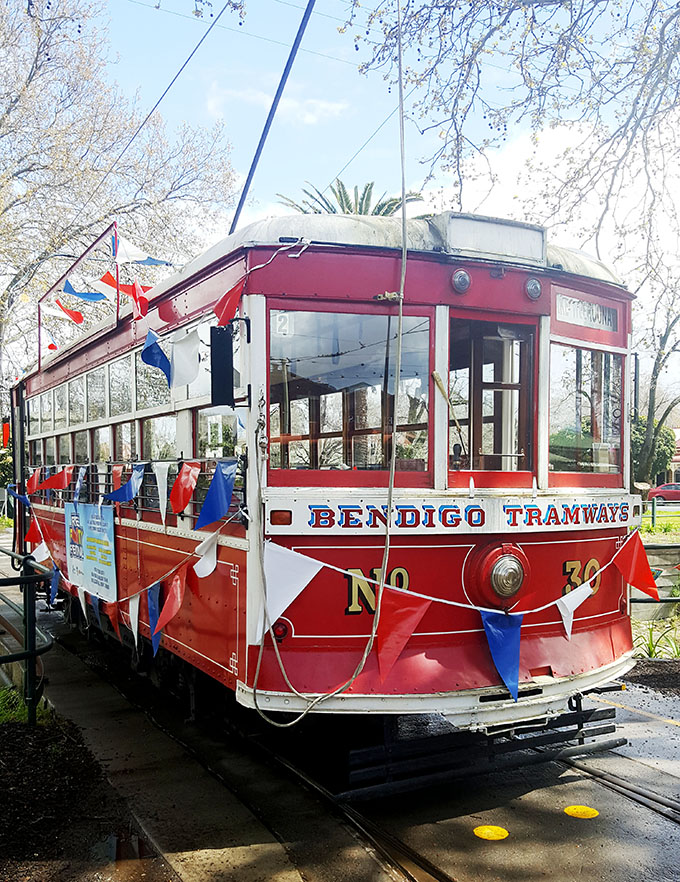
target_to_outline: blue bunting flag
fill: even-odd
[[[128,502],[136,497],[140,489],[144,475],[145,463],[134,463],[132,474],[127,483],[118,489],[103,495],[104,499],[116,502]]]
[[[142,361],[151,366],[158,368],[165,374],[169,388],[171,383],[171,365],[169,360],[161,348],[158,342],[160,338],[154,331],[149,330],[142,350],[141,357]]]
[[[61,575],[59,570],[55,563],[53,570],[50,586],[50,605],[54,604],[57,594]]]
[[[92,605],[94,616],[96,620],[98,628],[103,631],[101,620],[100,611],[100,600],[98,596],[90,593],[90,600]]]
[[[161,638],[162,631],[155,632],[160,613],[160,605],[159,601],[160,589],[160,583],[156,583],[147,590],[147,597],[149,620],[149,625],[151,632],[151,639],[153,651],[154,657],[158,650]]]
[[[90,302],[95,302],[108,299],[102,292],[77,292],[69,281],[67,279],[64,283],[63,291],[77,298]]]
[[[31,506],[30,500],[27,495],[19,494],[13,488],[17,485],[8,485],[7,492],[14,498],[23,504],[28,508],[32,507]]]
[[[194,529],[199,529],[204,526],[220,519],[228,512],[231,502],[236,471],[236,462],[218,462],[209,488]]]
[[[520,634],[523,614],[511,615],[501,612],[480,611],[490,651],[496,670],[516,702],[518,698],[519,663],[520,647]]]

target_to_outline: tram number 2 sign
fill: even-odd
[[[602,568],[600,563],[596,558],[591,558],[585,564],[580,560],[569,560],[563,562],[563,575],[568,579],[563,589],[563,594],[566,594],[586,582],[598,573],[591,586],[593,594],[597,592],[601,581],[601,573],[597,572]]]

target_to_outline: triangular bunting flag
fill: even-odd
[[[100,598],[96,595],[90,593],[90,603],[91,603],[95,619],[99,630],[103,631],[101,620],[100,607]]]
[[[198,578],[204,578],[210,575],[216,569],[217,561],[218,533],[216,532],[209,536],[196,547],[195,552],[200,558],[193,568],[195,573]]]
[[[128,502],[135,498],[139,491],[144,477],[145,463],[134,463],[132,470],[132,474],[127,483],[118,489],[104,495],[102,498],[116,502]]]
[[[119,641],[122,642],[118,617],[118,606],[117,602],[106,602],[102,601],[103,610],[109,619],[111,626]]]
[[[104,294],[109,299],[115,299],[116,293],[116,279],[109,270],[100,279],[87,283],[92,287]],[[120,291],[130,297],[134,296],[134,284],[119,284]],[[151,289],[151,286],[144,286],[140,286],[143,293],[145,293]]]
[[[380,609],[380,618],[376,634],[376,648],[381,682],[384,682],[405,646],[430,606],[432,600],[410,595],[402,590],[385,587]]]
[[[50,606],[54,605],[57,596],[61,573],[55,564],[53,570],[50,586],[50,597],[49,602]]]
[[[129,241],[118,234],[117,239],[117,248],[115,242],[115,237],[112,236],[112,250],[116,263],[120,265],[128,263],[133,263],[151,266],[172,266],[171,262],[152,257]]]
[[[613,562],[623,577],[629,584],[658,601],[659,599],[658,590],[650,568],[646,553],[638,531],[635,531],[626,541],[622,547],[614,554]]]
[[[141,360],[150,366],[160,369],[165,375],[169,387],[171,382],[171,366],[169,360],[161,348],[159,342],[159,335],[149,329],[141,354]]]
[[[174,513],[178,514],[184,510],[188,504],[192,496],[200,471],[200,464],[197,462],[184,462],[173,485],[170,495],[170,503]]]
[[[149,625],[151,633],[151,639],[153,651],[154,657],[158,650],[161,638],[161,631],[156,632],[156,627],[159,617],[159,604],[160,584],[156,583],[147,590],[147,600],[149,620]]]
[[[172,619],[177,613],[181,607],[185,591],[188,565],[188,562],[179,568],[166,582],[167,590],[167,596],[158,620],[154,629],[154,633],[160,632]]]
[[[520,649],[520,637],[523,615],[510,615],[502,613],[480,610],[489,648],[496,670],[510,692],[514,700],[518,700],[519,661]]]
[[[266,542],[264,548],[264,570],[267,589],[267,596],[266,600],[270,623],[273,625],[281,615],[323,567],[323,563],[270,542]],[[258,638],[262,639],[262,632]]]
[[[55,299],[55,303],[64,313],[67,316],[76,324],[82,324],[84,320],[83,314],[79,311],[70,309],[66,307],[61,303],[59,299]]]
[[[39,483],[42,470],[42,466],[38,466],[33,472],[29,478],[26,483],[26,487],[27,493],[31,494],[36,492],[38,488]]]
[[[31,504],[30,500],[27,495],[23,494],[18,494],[14,488],[15,485],[7,485],[7,491],[10,496],[20,502],[28,508],[30,508]]]
[[[147,315],[149,301],[144,295],[143,289],[139,282],[135,278],[132,288],[131,296],[133,301],[133,319],[138,320]]]
[[[227,463],[223,462],[218,462],[198,519],[195,525],[195,529],[199,529],[222,518],[228,512],[231,502],[236,471],[236,462]]]
[[[574,612],[579,606],[592,595],[593,591],[592,587],[590,583],[586,583],[557,599],[556,605],[561,615],[566,634],[566,639],[571,640]]]
[[[158,490],[159,502],[159,508],[163,525],[165,525],[167,508],[168,492],[167,486],[168,472],[171,463],[167,462],[152,462],[152,469],[155,476]]]
[[[44,329],[49,337],[50,341],[47,348],[51,351],[58,351],[58,346],[54,337],[52,333],[45,327]]]
[[[197,329],[188,334],[181,336],[175,336],[172,341],[171,358],[170,387],[176,387],[192,383],[198,375],[199,369],[199,355],[200,339]]]
[[[60,490],[64,490],[70,485],[74,469],[74,466],[70,465],[55,474],[47,478],[41,483],[38,486],[37,490],[46,490],[51,489]]]
[[[245,276],[240,280],[215,303],[213,311],[217,317],[219,326],[225,325],[235,317],[241,297],[245,286],[246,278]]]
[[[50,558],[50,553],[47,545],[43,540],[40,545],[31,552],[30,553],[34,560],[40,563],[45,561]]]
[[[102,300],[106,300],[106,296],[102,293],[98,291],[96,292],[80,292],[76,291],[71,283],[67,279],[64,283],[64,292],[74,297],[90,302],[97,302]]]
[[[26,534],[25,540],[27,542],[40,544],[43,539],[36,517],[31,518],[29,529]]]
[[[141,596],[140,594],[136,594],[129,599],[129,606],[130,628],[132,632],[136,651],[138,648],[139,615],[140,600]]]

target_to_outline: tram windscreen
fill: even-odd
[[[534,329],[530,326],[466,320],[452,317],[450,325],[449,388],[450,411],[449,432],[449,468],[455,470],[525,471],[533,468],[533,375]]]
[[[397,317],[389,315],[271,310],[270,326],[270,467],[281,469],[387,469],[390,462],[395,393],[395,365],[397,342]],[[402,347],[396,438],[396,465],[399,470],[422,471],[428,469],[428,398],[430,347],[430,326],[428,317],[406,315],[403,320]]]
[[[552,471],[605,473],[617,473],[621,470],[622,358],[619,354],[583,349],[554,342],[551,347],[549,466]]]

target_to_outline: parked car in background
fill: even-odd
[[[649,491],[648,499],[656,498],[659,501],[673,501],[680,500],[680,483],[669,483],[667,484],[663,484]]]

